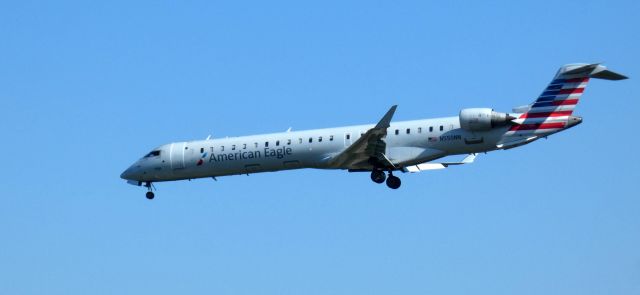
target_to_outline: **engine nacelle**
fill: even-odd
[[[469,108],[460,110],[459,119],[461,128],[470,131],[486,131],[498,126],[503,126],[516,118],[506,113],[495,112],[490,108]]]

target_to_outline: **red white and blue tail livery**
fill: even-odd
[[[521,134],[542,134],[556,132],[568,126],[573,112],[585,90],[590,78],[598,78],[612,80],[618,80],[625,79],[626,77],[608,70],[604,66],[597,64],[572,64],[561,67],[551,82],[537,99],[534,103],[522,109],[524,113],[519,115],[517,120],[512,121],[517,124],[510,127],[509,131]]]

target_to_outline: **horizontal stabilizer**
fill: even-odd
[[[608,70],[604,70],[590,75],[591,77],[600,79],[613,80],[622,80],[627,79],[629,78],[621,74]]]
[[[561,72],[562,75],[566,76],[587,77],[600,79],[613,80],[623,80],[629,78],[625,76],[607,69],[605,66],[604,66],[597,63],[593,64],[577,64],[565,66]]]

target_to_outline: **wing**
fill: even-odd
[[[409,172],[414,173],[423,171],[428,170],[432,170],[443,169],[448,167],[452,165],[460,165],[473,163],[476,157],[476,154],[470,154],[460,162],[454,162],[432,163],[424,163],[412,166],[403,167],[403,172]]]
[[[329,160],[329,165],[336,168],[353,169],[372,166],[383,167],[394,167],[385,154],[386,144],[383,139],[387,134],[387,128],[389,128],[391,120],[398,105],[393,105],[378,123],[372,128],[368,130],[357,140],[341,153]]]

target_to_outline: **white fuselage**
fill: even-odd
[[[123,173],[122,178],[143,182],[153,182],[244,174],[302,168],[341,169],[364,171],[374,169],[370,164],[347,167],[334,167],[329,164],[329,159],[345,150],[363,134],[375,125],[372,124],[267,134],[170,143],[157,148],[158,154],[144,157],[135,163]],[[397,168],[426,162],[450,155],[486,152],[497,149],[499,144],[518,141],[524,134],[514,134],[508,131],[508,125],[481,132],[473,132],[460,128],[459,117],[451,117],[397,122],[391,123],[384,140],[386,144],[386,155]],[[547,131],[537,136],[546,136],[564,129]],[[538,132],[530,132],[525,135],[530,136]]]

